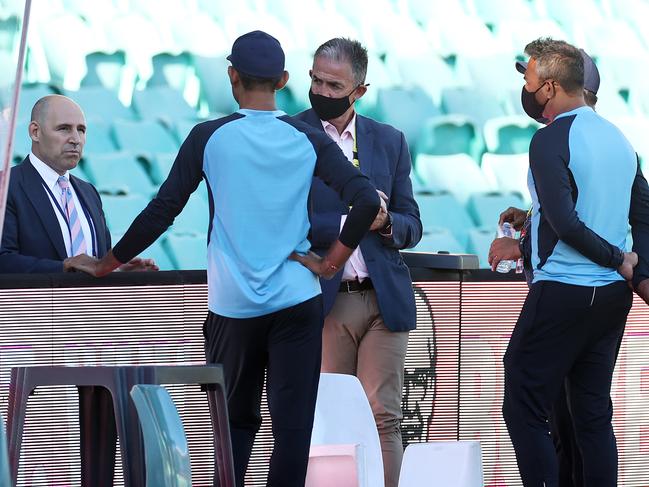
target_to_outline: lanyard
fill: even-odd
[[[68,229],[69,236],[71,242],[72,240],[71,229],[67,213],[62,207],[52,191],[41,176],[42,187],[44,187],[52,201],[54,202],[55,206],[61,215],[62,215]],[[91,234],[92,246],[92,255],[97,258],[97,244],[96,235],[94,229],[94,224],[88,212],[84,206],[80,201],[80,205],[88,222]],[[69,197],[72,197],[71,193]]]
[[[354,127],[353,148],[353,153],[352,151],[353,158],[352,163],[355,167],[360,168],[360,163],[358,155],[357,142],[357,135],[356,126]]]

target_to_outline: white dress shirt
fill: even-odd
[[[64,217],[61,213],[62,205],[61,197],[62,191],[58,183],[59,174],[33,154],[30,151],[29,158],[31,163],[37,171],[51,192],[57,200],[57,204],[53,201],[48,191],[43,188],[57,218],[61,231],[66,250],[67,256],[71,258],[71,240],[68,225]],[[80,222],[86,244],[86,254],[93,256],[93,248],[94,244],[89,223],[80,201],[71,183],[69,185]],[[69,180],[69,171],[63,175]]]
[[[354,139],[356,134],[355,125],[356,117],[355,113],[353,117],[341,134],[339,134],[335,126],[327,121],[322,121],[324,129],[327,134],[341,149],[351,164],[353,160],[353,153]],[[354,251],[349,259],[346,263],[343,270],[342,280],[346,281],[357,280],[361,282],[366,278],[370,276],[359,245]],[[341,230],[348,215],[342,215],[340,225]]]

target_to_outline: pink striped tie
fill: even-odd
[[[85,253],[87,248],[83,232],[81,228],[81,223],[74,202],[67,177],[60,176],[57,182],[62,191],[61,198],[62,205],[66,213],[70,231],[71,247],[71,254],[74,256]]]

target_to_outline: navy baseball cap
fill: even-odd
[[[600,78],[598,69],[592,58],[582,49],[580,49],[584,63],[584,88],[592,93],[597,94],[600,83]],[[527,68],[527,62],[517,61],[515,64],[517,71],[524,74]]]
[[[278,78],[283,75],[285,63],[285,56],[279,41],[267,33],[257,30],[245,34],[237,38],[233,44],[231,52],[227,57],[237,71],[250,76],[267,79]]]

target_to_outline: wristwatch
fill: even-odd
[[[393,220],[391,215],[390,212],[387,212],[387,221],[383,228],[380,229],[379,232],[380,235],[388,237],[392,235],[392,230]]]

